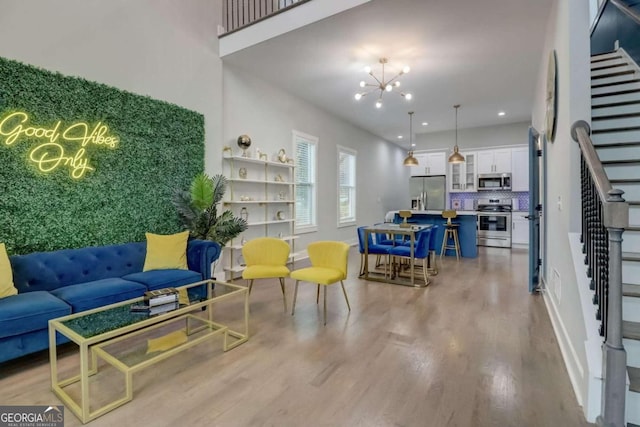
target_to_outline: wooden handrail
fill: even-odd
[[[624,229],[629,226],[629,205],[622,197],[623,191],[617,189],[613,189],[589,135],[591,132],[589,124],[585,121],[580,120],[575,122],[572,126],[571,131],[572,138],[578,143],[582,152],[595,184],[599,197],[603,204],[604,212],[603,225],[608,228],[610,227]]]

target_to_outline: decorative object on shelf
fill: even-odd
[[[251,138],[247,135],[240,135],[237,140],[237,145],[243,150],[242,157],[250,157],[247,152],[247,151],[251,145]]]
[[[275,182],[284,182],[284,180],[282,176],[280,175],[282,174],[279,174],[275,176],[274,179]]]
[[[259,159],[266,162],[267,160],[268,162],[268,155],[265,153],[260,153],[259,155]]]
[[[412,134],[412,117],[414,113],[415,112],[411,111],[407,114],[409,114],[410,121],[409,142],[408,156],[404,159],[403,164],[405,166],[419,166],[419,162],[418,161],[413,155],[413,151]]]
[[[278,200],[285,200],[286,198],[286,192],[283,190],[278,193]]]
[[[276,216],[276,220],[280,220],[281,221],[286,219],[285,213],[282,211],[277,211]]]
[[[247,242],[246,238],[243,236],[241,240],[241,245],[244,246]]]
[[[243,167],[239,169],[238,174],[240,178],[245,179],[247,178],[247,169]]]
[[[556,51],[552,50],[549,56],[546,93],[546,106],[545,125],[546,123],[545,135],[548,141],[554,142],[557,125],[557,58]]]
[[[220,174],[216,175],[212,178],[202,172],[194,178],[188,191],[180,189],[173,190],[172,203],[184,228],[189,230],[192,238],[203,239],[214,241],[224,247],[229,240],[234,238],[247,229],[247,223],[245,219],[235,217],[231,211],[227,210],[218,215],[218,204],[222,201],[227,185],[227,178]]]
[[[289,164],[293,165],[294,161],[293,158],[289,157],[286,162],[288,164]]]
[[[238,266],[242,266],[240,267],[246,266],[246,264],[242,255],[239,255],[238,258]]]
[[[244,221],[248,221],[249,213],[246,207],[242,207],[240,212],[240,216]]]
[[[360,82],[360,88],[370,87],[374,87],[368,91],[356,93],[354,97],[358,100],[367,95],[379,91],[378,98],[375,104],[376,108],[382,108],[382,99],[384,92],[392,92],[394,88],[398,88],[401,82],[396,79],[410,71],[410,66],[404,66],[401,71],[389,80],[385,80],[385,66],[388,62],[388,58],[380,58],[378,62],[382,65],[382,70],[380,78],[376,77],[369,66],[365,67],[364,71],[370,75],[375,81],[375,83],[367,83],[363,81]],[[403,92],[402,91],[398,93],[408,101],[412,100],[412,94]]]
[[[287,163],[288,159],[284,149],[282,148],[281,148],[278,153],[278,160],[282,163]]]
[[[226,145],[223,148],[223,157],[231,157],[232,155],[232,150],[230,146]]]
[[[455,139],[454,152],[449,156],[448,161],[450,163],[464,163],[465,159],[459,152],[458,143],[457,145],[458,137],[458,110],[460,106],[459,104],[454,105],[455,113]]]
[[[282,239],[283,237],[283,233],[281,232],[278,233],[278,238]]]

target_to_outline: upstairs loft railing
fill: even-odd
[[[223,13],[225,29],[225,33],[219,36],[223,37],[241,29],[305,3],[312,0],[223,0]]]
[[[623,190],[613,189],[596,152],[590,137],[590,126],[584,121],[579,121],[573,124],[571,132],[574,140],[578,142],[581,152],[581,191],[583,218],[581,239],[591,288],[594,292],[594,302],[597,306],[597,318],[601,321],[600,334],[605,337],[603,352],[604,365],[603,370],[604,381],[602,418],[605,426],[623,426],[625,414],[626,380],[627,363],[625,350],[623,346],[622,287],[622,235],[629,222],[629,204],[622,198]]]
[[[613,51],[617,46],[623,48],[636,63],[640,63],[640,30],[640,3],[635,0],[606,0],[601,6],[591,29],[591,55],[596,55]]]

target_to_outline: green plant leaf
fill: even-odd
[[[214,183],[208,175],[204,173],[199,173],[192,181],[190,190],[191,196],[191,202],[196,209],[204,210],[212,204],[214,200]]]

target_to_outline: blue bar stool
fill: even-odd
[[[445,230],[443,239],[440,257],[444,255],[446,251],[450,249],[455,251],[457,260],[459,261],[460,255],[460,246],[458,236],[458,230],[459,224],[451,221],[458,216],[456,210],[444,210],[442,213],[442,217],[447,219],[445,226]],[[449,243],[449,239],[451,239],[453,243]]]

